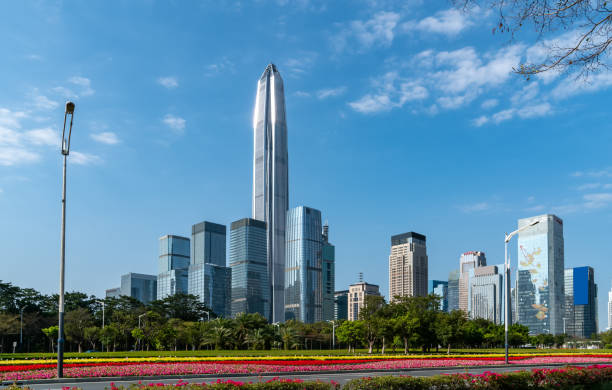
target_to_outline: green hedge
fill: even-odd
[[[589,389],[602,390],[612,390],[612,366],[594,366],[587,368],[574,367],[555,369],[544,369],[501,374],[486,372],[480,375],[458,374],[427,377],[398,377],[388,376],[368,378],[353,380],[343,386],[343,390],[427,390],[431,389],[458,390],[466,390],[470,389],[489,390],[555,389],[564,390],[585,390]]]

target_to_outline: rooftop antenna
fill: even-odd
[[[362,283],[364,282],[363,272],[359,272],[359,282]]]

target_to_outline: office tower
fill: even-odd
[[[335,320],[335,300],[334,296],[335,290],[335,247],[329,241],[329,227],[327,223],[323,226],[322,269],[322,321]]]
[[[140,274],[136,273],[129,273],[121,276],[121,280],[120,295],[129,296],[136,299],[145,304],[157,299],[157,276],[153,275]]]
[[[192,225],[191,254],[191,262],[188,269],[188,292],[195,296],[218,316],[227,317],[231,316],[231,269],[226,266],[226,226],[206,221]]]
[[[440,310],[446,312],[448,311],[448,288],[449,282],[445,281],[433,280],[428,281],[428,293],[437,295],[440,299]]]
[[[427,296],[428,268],[428,259],[426,249],[426,239],[425,235],[412,232],[391,236],[391,252],[389,258],[389,293],[392,300],[397,296]]]
[[[288,190],[288,163],[287,130],[283,81],[275,65],[269,64],[258,81],[253,123],[254,131],[253,183],[252,218],[267,222],[267,251],[268,279],[270,283],[271,309],[270,322],[281,322],[285,320],[284,309],[285,302],[284,298],[285,286],[284,282],[285,252],[285,228],[289,197]]]
[[[476,251],[469,251],[462,254],[460,258],[460,266],[459,289],[459,308],[468,314],[468,302],[469,298],[468,291],[469,274],[470,270],[477,267],[486,266],[486,258],[484,252]]]
[[[115,288],[107,289],[105,292],[106,299],[107,298],[119,298],[121,295],[121,288],[119,287]]]
[[[594,281],[594,270],[590,266],[565,269],[564,273],[565,277],[565,315],[563,321],[563,333],[581,339],[590,338],[593,333],[597,333],[597,286]]]
[[[608,325],[607,330],[612,329],[612,289],[611,289],[608,294]]]
[[[356,283],[349,286],[348,299],[348,305],[347,316],[349,321],[354,321],[359,319],[359,311],[365,303],[366,296],[380,296],[379,287],[378,285],[370,284],[363,281]]]
[[[189,238],[173,235],[166,235],[159,238],[159,269],[157,281],[157,299],[163,299],[171,295],[178,293],[188,293],[188,270],[190,259],[190,242]]]
[[[349,290],[343,290],[334,292],[334,320],[348,320],[348,296]]]
[[[498,271],[498,266],[483,266],[470,269],[468,281],[468,311],[470,318],[483,318],[498,324],[503,323],[503,300],[503,277]]]
[[[546,333],[555,335],[563,333],[564,279],[564,252],[563,221],[555,215],[547,214],[518,220],[519,229],[536,221],[540,222],[519,233],[518,242],[518,275],[516,287],[517,291],[517,322],[528,327],[531,335]]]
[[[323,245],[321,221],[321,211],[303,206],[299,206],[287,211],[285,283],[285,320],[296,319],[306,323],[320,322],[322,318],[322,251]]]
[[[231,306],[232,316],[242,313],[258,313],[269,319],[270,311],[270,292],[268,278],[267,258],[266,223],[262,221],[249,218],[244,218],[231,223],[230,229],[229,261],[232,271]]]
[[[513,324],[517,322],[516,319],[517,311],[516,309],[517,305],[516,292],[516,288],[512,287],[514,288],[511,288],[511,292],[510,296],[511,298],[510,302],[511,310],[511,317],[509,323],[509,324]]]
[[[454,270],[449,273],[448,286],[447,295],[448,293],[448,312],[451,312],[455,310],[459,310],[459,282],[460,274],[459,270]]]
[[[192,225],[191,248],[191,264],[201,264],[208,263],[226,267],[226,226],[206,221]]]

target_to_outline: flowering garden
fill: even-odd
[[[330,356],[269,356],[247,357],[137,357],[115,358],[73,358],[65,359],[64,376],[75,378],[100,377],[139,377],[156,376],[258,374],[268,374],[293,372],[334,371],[400,370],[418,368],[465,367],[504,365],[504,356],[498,353],[490,354],[426,355]],[[37,380],[54,378],[56,361],[52,359],[33,359],[31,360],[0,360],[0,381],[7,383],[19,380]],[[509,363],[517,365],[581,364],[588,363],[612,363],[612,354],[578,353],[560,354],[525,353],[511,355]]]

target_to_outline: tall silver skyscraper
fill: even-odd
[[[252,212],[253,218],[267,222],[267,261],[270,286],[271,307],[270,322],[281,322],[285,321],[284,304],[285,234],[286,215],[288,208],[288,161],[287,130],[283,81],[275,65],[270,63],[266,68],[258,82],[253,122],[254,132],[253,187]]]

